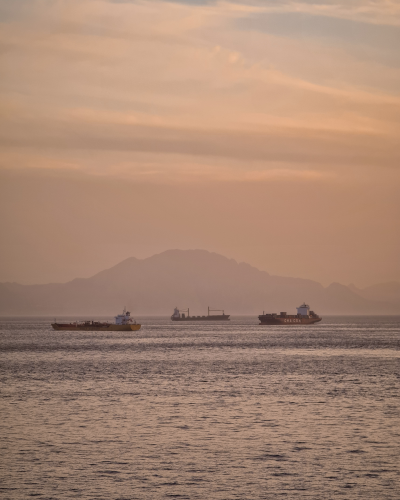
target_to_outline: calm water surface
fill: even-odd
[[[139,332],[55,332],[50,329],[50,318],[0,319],[1,431],[0,496],[5,499],[41,498],[46,499],[250,499],[400,499],[400,317],[331,317],[314,326],[261,327],[255,318],[234,318],[227,324],[174,324],[166,318],[140,318],[143,325]]]

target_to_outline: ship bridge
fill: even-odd
[[[310,306],[308,305],[304,302],[302,305],[297,308],[297,313],[302,315],[304,316],[308,316],[309,314]]]

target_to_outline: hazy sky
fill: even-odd
[[[353,1],[232,0],[228,1],[86,0],[0,0],[0,105],[1,253],[0,282],[41,283],[87,277],[132,255],[141,258],[172,248],[203,248],[246,262],[274,274],[310,278],[326,284],[334,281],[361,286],[400,279],[400,4],[399,0]]]

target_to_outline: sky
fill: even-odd
[[[204,249],[251,264],[272,274],[312,279],[327,285],[333,282],[361,286],[400,279],[400,138],[400,1],[388,0],[364,1],[214,0],[0,0],[0,282],[36,283],[63,282],[92,275],[129,257],[145,258],[168,249]]]

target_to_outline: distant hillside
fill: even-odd
[[[360,289],[350,284],[349,288],[360,296],[369,300],[386,302],[395,305],[400,303],[400,283],[396,282],[388,282],[384,283],[381,283],[374,285],[369,286],[363,289]]]
[[[201,250],[170,250],[143,260],[132,257],[88,279],[76,279],[65,284],[23,285],[11,283],[0,284],[0,315],[94,315],[101,316],[118,314],[125,305],[135,315],[170,315],[176,305],[182,309],[189,307],[191,314],[205,315],[208,307],[224,309],[227,314],[255,314],[285,311],[294,314],[296,306],[306,300],[318,314],[400,314],[400,300],[387,300],[387,296],[334,283],[326,288],[314,281],[303,279],[272,276],[245,263],[240,263],[217,254]]]

